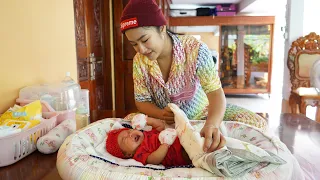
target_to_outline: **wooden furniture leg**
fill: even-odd
[[[299,106],[300,110],[300,113],[306,115],[306,111],[307,105],[306,100],[303,98],[302,97],[300,104],[300,108]]]
[[[317,107],[315,120],[320,123],[320,103]]]
[[[292,93],[289,98],[289,105],[291,109],[291,113],[296,114],[297,114],[297,104],[296,99]]]

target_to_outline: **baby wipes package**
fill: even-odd
[[[15,129],[28,129],[33,127],[39,124],[40,124],[41,121],[39,119],[37,120],[31,120],[27,121],[21,120],[16,120],[8,119],[6,120],[0,125],[5,126],[11,127]]]
[[[0,117],[0,124],[1,124],[5,123],[3,122],[9,119],[14,120],[26,121],[33,120],[41,120],[42,114],[42,106],[40,101],[38,100],[19,108],[18,107],[18,106],[13,107],[8,110],[3,114]]]

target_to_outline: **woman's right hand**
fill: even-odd
[[[173,124],[174,122],[174,114],[168,106],[167,106],[163,109],[162,110],[162,120],[163,120],[168,124]]]

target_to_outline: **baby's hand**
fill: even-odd
[[[159,140],[161,144],[165,144],[172,145],[175,140],[177,136],[177,134],[176,130],[171,128],[168,128],[160,132],[159,136]]]
[[[140,130],[144,128],[146,126],[147,120],[147,116],[143,114],[138,114],[136,115],[135,115],[131,121],[132,127],[134,129]]]

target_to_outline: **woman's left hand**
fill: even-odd
[[[204,147],[203,147],[204,152],[212,152],[221,148],[225,145],[226,141],[222,134],[221,133],[218,127],[211,125],[205,125],[200,132],[200,135],[205,138]]]
[[[165,128],[165,123],[163,121],[159,120],[155,125],[154,127],[158,132],[159,130],[159,132],[164,130]]]
[[[147,117],[147,124],[151,126],[152,126],[153,129],[155,129],[160,132],[161,131],[165,129],[165,122],[159,119],[156,119],[151,117]]]

